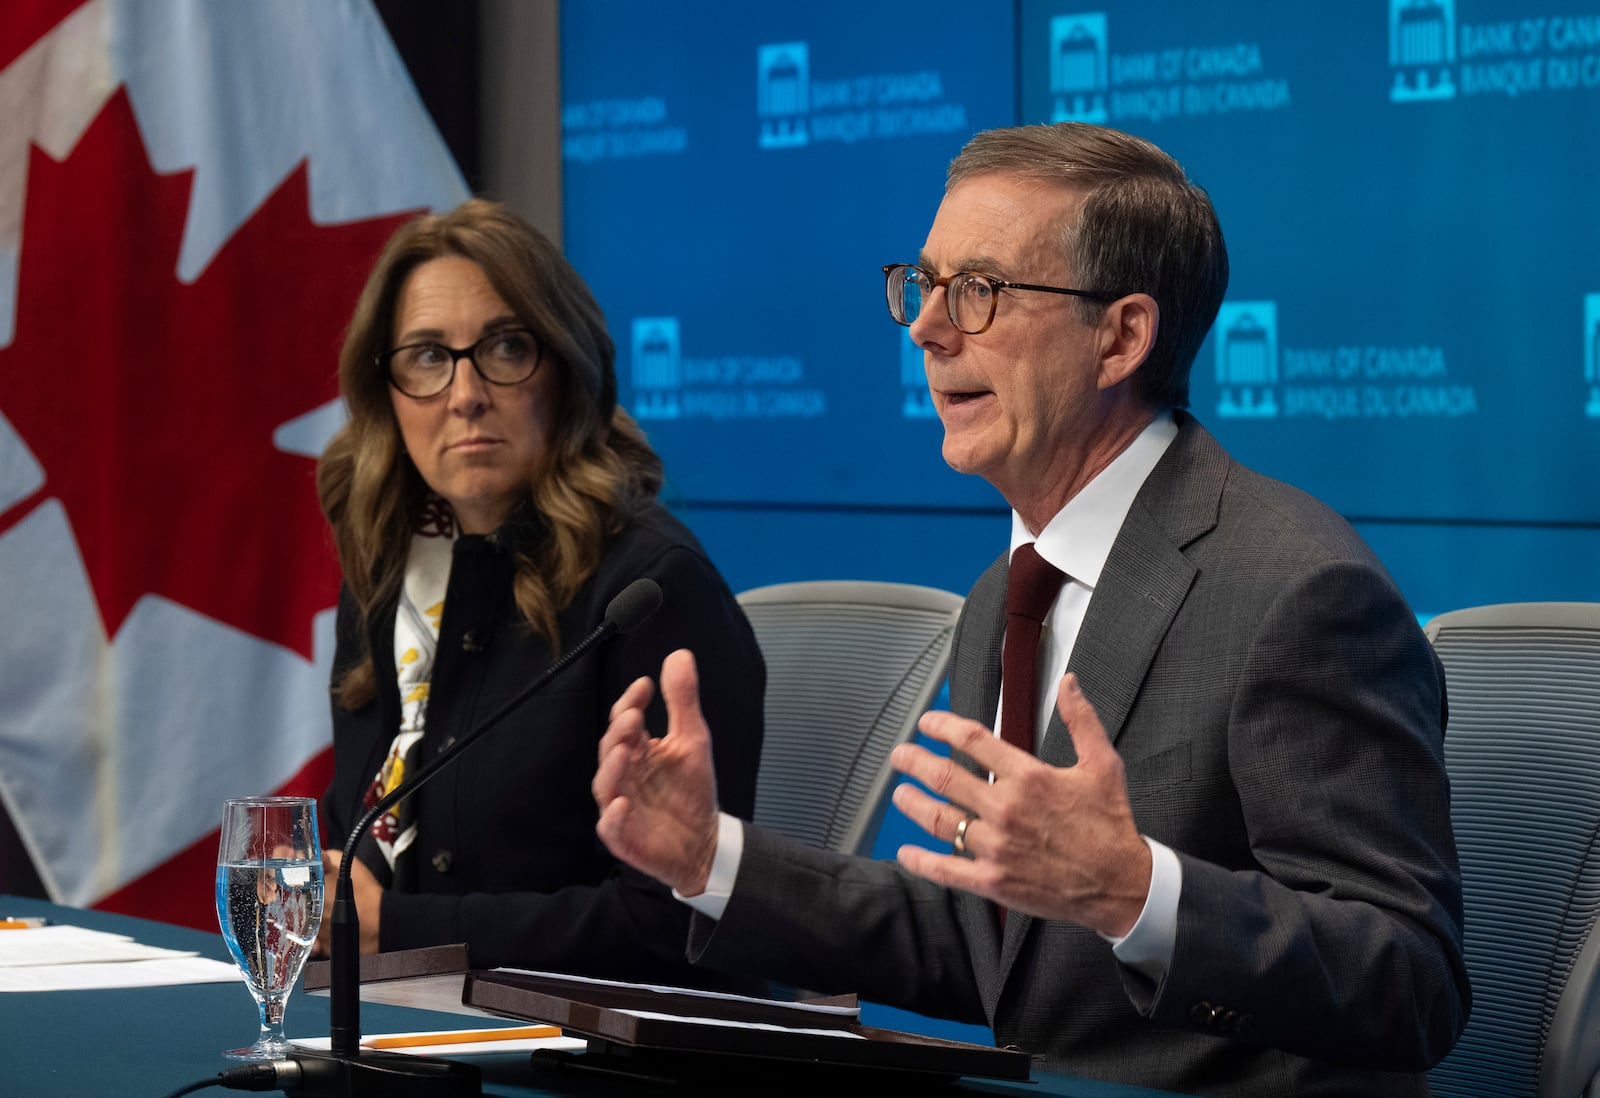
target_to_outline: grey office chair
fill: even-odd
[[[1449,714],[1444,750],[1452,786],[1452,815],[1462,866],[1466,921],[1466,957],[1474,998],[1470,1022],[1457,1048],[1430,1075],[1431,1088],[1439,1098],[1575,1098],[1593,1085],[1600,1062],[1600,935],[1594,934],[1600,890],[1600,603],[1522,603],[1460,610],[1434,618],[1425,629],[1446,668]]]
[[[767,665],[765,728],[754,815],[757,823],[814,845],[848,853],[869,853],[893,779],[886,760],[893,747],[912,738],[916,721],[937,693],[946,672],[955,622],[964,600],[951,592],[918,586],[864,581],[818,581],[769,586],[746,591],[737,597],[753,626]]]

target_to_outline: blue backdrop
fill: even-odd
[[[1253,0],[1213,6],[1157,0],[865,3],[830,0],[791,5],[594,0],[562,10],[566,250],[597,291],[618,340],[622,393],[667,461],[670,499],[702,537],[735,588],[796,579],[881,577],[963,590],[1006,544],[1008,512],[988,485],[945,469],[916,351],[883,309],[880,265],[916,257],[941,193],[944,166],[976,129],[1079,118],[1145,135],[1175,155],[1214,198],[1230,247],[1233,277],[1223,311],[1193,369],[1193,411],[1243,462],[1315,493],[1353,520],[1390,567],[1420,616],[1484,602],[1594,598],[1600,512],[1590,478],[1600,461],[1600,172],[1600,4],[1551,0],[1393,0],[1338,9]]]
[[[1223,314],[1194,367],[1194,411],[1242,461],[1321,496],[1354,520],[1391,566],[1419,614],[1496,600],[1592,597],[1598,509],[1587,479],[1600,454],[1600,277],[1592,136],[1600,110],[1600,15],[1560,0],[1532,12],[1518,0],[1394,0],[1336,14],[1279,3],[1066,2],[759,5],[598,0],[562,11],[566,249],[597,291],[619,342],[623,394],[668,462],[669,496],[701,533],[736,586],[823,576],[898,578],[962,590],[1004,544],[1004,507],[987,485],[944,468],[915,350],[882,309],[880,264],[915,256],[939,199],[944,166],[975,129],[1024,121],[1092,119],[1148,136],[1178,157],[1215,198],[1231,248],[1234,275]]]

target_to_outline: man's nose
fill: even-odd
[[[921,310],[908,327],[914,343],[925,350],[936,350],[952,354],[958,347],[963,335],[950,319],[948,304],[948,289],[943,286],[937,286],[924,298]]]

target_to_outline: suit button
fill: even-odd
[[[436,754],[442,754],[456,743],[456,739],[453,735],[449,735],[436,747]]]
[[[1189,1015],[1191,1021],[1197,1024],[1210,1026],[1215,1016],[1214,1008],[1208,1002],[1202,1001],[1192,1006]]]
[[[483,650],[483,644],[479,639],[476,631],[469,630],[464,633],[462,639],[462,647],[465,652],[477,652]]]
[[[431,862],[435,870],[441,874],[450,872],[453,861],[453,854],[447,850],[440,850],[433,855]]]

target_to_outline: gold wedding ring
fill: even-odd
[[[966,836],[969,825],[976,817],[971,813],[958,822],[953,841],[953,849],[958,854],[963,854],[967,852]]]

